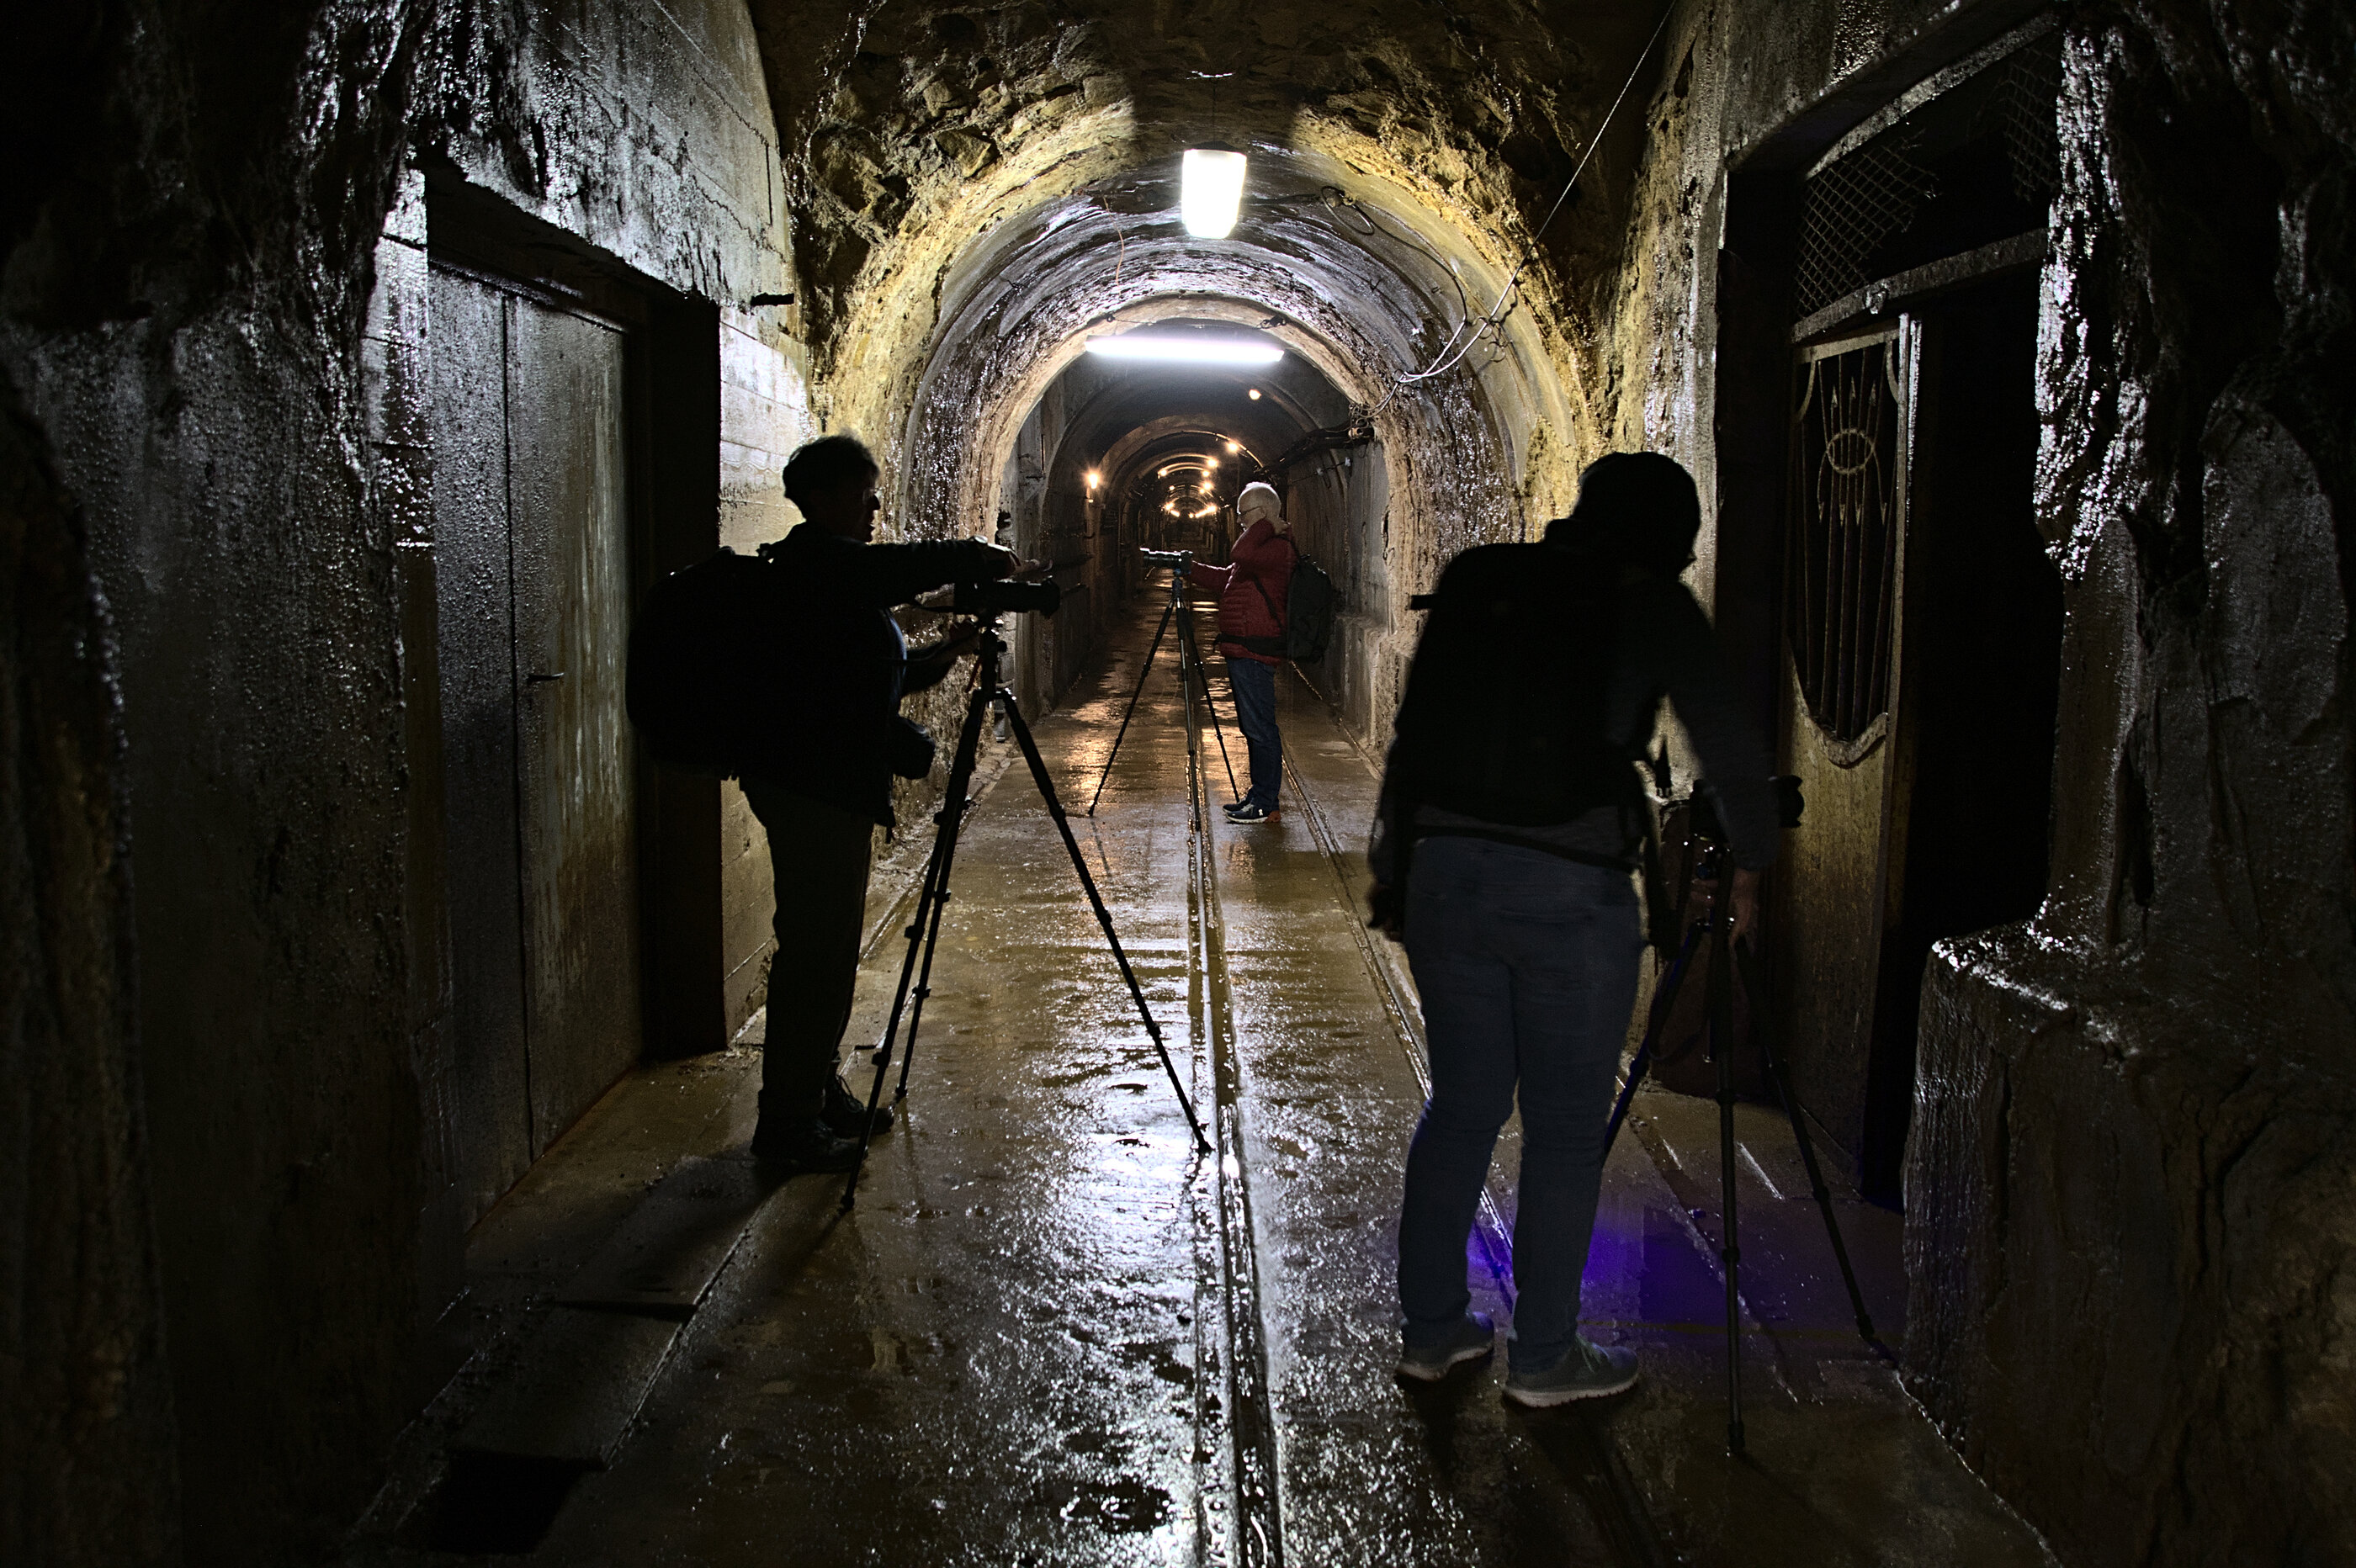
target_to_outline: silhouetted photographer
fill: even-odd
[[[793,572],[805,612],[798,637],[808,663],[776,674],[802,691],[804,731],[794,747],[742,784],[768,837],[776,901],[760,1121],[752,1144],[756,1157],[801,1170],[847,1171],[856,1161],[865,1103],[844,1088],[838,1074],[839,1050],[852,1004],[874,827],[893,825],[892,778],[926,776],[935,759],[932,741],[899,714],[900,699],[939,684],[971,637],[954,638],[913,659],[890,609],[943,585],[1005,578],[1018,564],[1012,553],[977,539],[873,544],[881,467],[855,437],[837,434],[805,443],[784,466],[784,487],[804,521],[761,553],[768,563]]]
[[[868,1106],[841,1084],[836,1060],[852,1004],[874,827],[894,826],[893,777],[924,778],[935,761],[931,738],[900,714],[900,699],[938,684],[974,639],[969,629],[912,656],[890,608],[951,583],[962,600],[993,601],[1023,586],[997,584],[1019,564],[1012,552],[978,539],[873,544],[880,465],[856,437],[833,434],[799,446],[783,469],[784,491],[803,515],[801,524],[752,558],[724,550],[664,581],[650,593],[632,634],[629,712],[657,759],[738,778],[768,838],[776,900],[760,1120],[752,1145],[757,1157],[797,1170],[848,1171],[857,1160]]]
[[[1759,876],[1774,855],[1777,816],[1764,750],[1740,711],[1709,624],[1680,578],[1699,528],[1698,495],[1684,468],[1658,453],[1617,453],[1587,469],[1573,514],[1548,525],[1543,544],[1477,546],[1450,562],[1434,594],[1398,717],[1372,848],[1376,923],[1404,941],[1427,1019],[1432,1088],[1409,1148],[1398,1245],[1404,1374],[1428,1380],[1491,1351],[1494,1325],[1469,1308],[1465,1244],[1498,1132],[1519,1101],[1524,1135],[1512,1266],[1517,1288],[1505,1395],[1533,1407],[1618,1392],[1635,1381],[1633,1352],[1594,1345],[1578,1333],[1580,1286],[1597,1204],[1613,1079],[1633,1003],[1644,936],[1633,880],[1648,819],[1637,771],[1665,695],[1719,791],[1717,803],[1736,870],[1730,880],[1736,936],[1751,930]]]

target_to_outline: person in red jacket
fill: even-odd
[[[1298,549],[1289,539],[1290,525],[1275,489],[1257,481],[1244,487],[1235,505],[1245,529],[1232,549],[1228,566],[1193,565],[1191,581],[1219,594],[1219,651],[1226,656],[1237,721],[1247,741],[1251,784],[1244,799],[1225,807],[1228,819],[1239,823],[1273,822],[1280,816],[1281,750],[1275,709],[1275,673],[1283,657],[1284,608]]]

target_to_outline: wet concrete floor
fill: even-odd
[[[1726,1456],[1715,1106],[1648,1089],[1611,1160],[1586,1285],[1585,1331],[1637,1349],[1644,1381],[1622,1400],[1530,1413],[1501,1402],[1502,1356],[1432,1388],[1398,1381],[1392,1275],[1400,1161],[1423,1092],[1420,1026],[1404,962],[1362,924],[1362,854],[1376,777],[1302,678],[1281,685],[1289,780],[1280,823],[1240,828],[1219,817],[1227,779],[1207,727],[1195,762],[1166,645],[1096,814],[1074,827],[1215,1147],[1200,1155],[1026,771],[999,772],[968,822],[903,1123],[878,1144],[852,1211],[839,1212],[840,1179],[804,1177],[775,1186],[677,1339],[609,1467],[541,1488],[540,1514],[504,1558],[554,1564],[917,1563],[2040,1563],[2042,1549],[1940,1445],[1876,1349],[1860,1341],[1783,1122],[1754,1106],[1740,1118],[1748,1456]],[[758,1055],[738,1051],[635,1073],[561,1142],[472,1239],[469,1297],[444,1325],[452,1357],[472,1356],[412,1433],[348,1556],[354,1564],[477,1561],[492,1538],[451,1525],[444,1452],[474,1410],[515,1374],[566,1281],[687,1157],[735,1157],[752,1130]],[[1037,736],[1071,810],[1093,790],[1153,624],[1151,604]],[[930,836],[923,824],[878,883],[852,1041],[878,1039],[899,971],[899,894]],[[1900,1342],[1904,1294],[1896,1217],[1847,1198],[1837,1207],[1885,1344]],[[1510,1317],[1511,1127],[1470,1250],[1477,1307]]]

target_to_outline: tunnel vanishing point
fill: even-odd
[[[1664,451],[1697,475],[1706,520],[1691,581],[1809,811],[1772,878],[1767,954],[1802,1104],[1847,1183],[1903,1219],[1902,1388],[1957,1459],[2069,1565],[2356,1563],[2356,896],[2349,616],[2356,562],[2356,10],[2327,0],[1377,0],[1341,6],[1159,0],[313,0],[22,7],[0,52],[0,502],[7,592],[0,671],[0,1554],[11,1566],[325,1562],[379,1490],[397,1439],[462,1371],[435,1349],[468,1297],[468,1235],[616,1083],[650,1064],[727,1061],[766,1007],[766,858],[737,788],[639,760],[614,698],[629,608],[659,574],[783,534],[782,456],[818,432],[857,431],[884,460],[887,537],[1011,536],[1065,584],[1065,611],[1015,633],[1023,709],[1051,713],[1155,588],[1134,547],[1222,548],[1215,505],[1264,473],[1340,589],[1333,646],[1306,675],[1349,744],[1380,753],[1418,628],[1407,601],[1467,545],[1534,537],[1607,451]],[[1141,326],[1280,347],[1267,368],[1121,367],[1083,347]],[[1215,144],[1249,157],[1234,231],[1198,239],[1179,223],[1181,155]],[[962,698],[955,683],[909,710],[940,733]]]

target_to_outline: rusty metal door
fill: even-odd
[[[616,325],[541,302],[477,275],[436,265],[431,303],[435,396],[435,550],[447,798],[455,1038],[451,1124],[454,1170],[471,1218],[484,1211],[639,1053],[635,761],[623,709],[623,665],[630,583],[626,452],[626,336]]]

